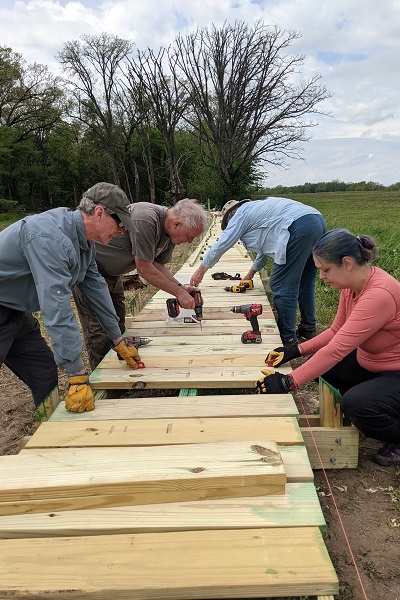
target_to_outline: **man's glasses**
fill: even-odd
[[[120,217],[115,213],[108,213],[110,217],[114,219],[114,220],[120,228],[123,227]]]

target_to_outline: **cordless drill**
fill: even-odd
[[[243,285],[237,285],[235,286],[228,286],[224,288],[226,292],[227,291],[235,293],[245,293],[247,289],[247,287]]]
[[[232,312],[237,313],[244,314],[247,321],[250,321],[252,327],[252,331],[247,331],[242,334],[241,339],[242,343],[261,343],[262,341],[261,334],[257,317],[262,314],[262,305],[254,303],[255,304],[236,306],[231,309]]]
[[[200,291],[194,290],[188,293],[194,298],[195,302],[195,314],[197,319],[200,324],[203,317],[203,313],[202,309],[203,305],[203,300]],[[168,315],[172,318],[174,318],[178,316],[180,312],[179,303],[176,298],[169,298],[166,302]]]

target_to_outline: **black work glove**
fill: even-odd
[[[262,372],[265,375],[256,382],[257,393],[264,394],[264,393],[271,394],[273,393],[278,394],[288,393],[290,390],[293,383],[291,378],[287,375],[282,374],[265,368]]]
[[[265,360],[266,365],[270,367],[275,367],[279,365],[282,365],[292,360],[301,356],[301,354],[297,344],[292,346],[285,346],[276,348],[268,354]]]

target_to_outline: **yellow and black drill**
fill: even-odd
[[[258,321],[257,317],[262,314],[262,305],[254,303],[253,304],[247,305],[236,306],[231,309],[232,312],[237,313],[244,314],[247,321],[251,321],[250,322],[252,326],[252,331],[247,331],[242,334],[241,339],[242,343],[261,343],[262,339]]]
[[[229,291],[235,293],[243,293],[247,291],[248,290],[250,290],[254,289],[254,285],[253,280],[241,280],[239,284],[239,285],[230,286],[224,287],[225,291]]]

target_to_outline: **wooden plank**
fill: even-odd
[[[59,421],[96,421],[100,420],[169,418],[210,417],[278,416],[296,416],[299,412],[291,395],[270,394],[266,403],[264,395],[252,394],[229,395],[189,396],[139,398],[107,399],[96,402],[96,407],[94,411],[82,413],[73,413],[65,409],[65,402],[61,402],[50,418],[50,422]]]
[[[91,600],[137,600],[145,598],[151,600],[186,598],[198,599],[259,597],[338,594],[338,581],[318,528],[286,528],[285,535],[277,536],[275,529],[243,530],[220,530],[124,535],[90,536],[71,538],[0,540],[0,597],[21,597],[42,600],[91,598]]]
[[[22,450],[19,455],[0,457],[0,467],[2,475],[2,485],[0,489],[0,515],[127,505],[147,504],[199,500],[215,498],[257,496],[273,493],[279,494],[284,492],[286,480],[285,470],[278,447],[274,442],[264,441],[199,444],[186,445],[182,453],[182,446],[176,445],[151,447],[99,448],[67,450],[61,449],[46,449],[46,451]]]
[[[255,384],[261,375],[260,366],[243,368],[218,366],[213,367],[163,368],[149,368],[133,370],[121,362],[114,368],[102,368],[102,362],[90,376],[90,382],[93,389],[146,389],[205,388],[248,388],[255,389]],[[289,373],[290,369],[285,366],[280,369],[280,373]]]
[[[150,344],[140,347],[139,351],[158,349],[159,351],[163,348],[172,348],[173,352],[176,348],[185,349],[187,353],[193,353],[192,345],[196,347],[196,353],[198,348],[209,346],[213,348],[220,349],[224,348],[230,352],[235,353],[240,353],[244,351],[247,353],[260,353],[260,348],[264,349],[264,344],[259,345],[255,344],[238,344],[238,332],[227,332],[217,336],[207,334],[188,336],[183,336],[177,335],[173,341],[169,336],[159,335],[153,336]],[[278,339],[277,333],[267,332],[268,340],[268,344],[272,340]],[[128,330],[125,335],[134,335],[134,330]]]
[[[187,334],[192,335],[196,332],[196,335],[225,335],[233,330],[234,331],[246,330],[251,328],[244,318],[243,323],[224,319],[215,321],[211,320],[203,319],[202,324],[202,331],[197,323],[189,324],[182,324],[166,323],[166,320],[155,321],[150,324],[135,320],[135,317],[128,317],[126,326],[133,331],[142,330],[146,330],[145,334],[151,337],[154,335],[166,335],[160,331],[165,329],[168,335],[183,335]],[[271,330],[271,326],[274,330],[273,333],[276,334],[276,326],[271,319],[259,320],[260,329],[261,333],[267,335]]]
[[[123,533],[138,533],[214,529],[284,528],[306,526],[319,527],[324,535],[326,527],[316,491],[313,483],[286,484],[285,494],[235,499],[205,500],[198,502],[185,502],[139,506],[128,506],[104,508],[88,510],[16,515],[0,517],[0,538],[56,537],[65,536],[118,534]]]
[[[89,424],[85,421],[49,422],[43,423],[26,444],[25,448],[68,448],[91,447],[146,446],[207,443],[245,441],[253,439],[263,439],[272,440],[279,445],[304,445],[296,417],[254,417],[216,418],[205,418],[157,419],[98,421]]]
[[[335,428],[343,425],[343,415],[341,409],[340,403],[336,396],[338,395],[320,378],[319,385],[320,423],[321,427],[331,427]],[[339,391],[338,394],[340,398]]]
[[[135,335],[136,330],[146,330],[141,334],[152,337],[173,336],[185,336],[194,334],[204,336],[214,336],[237,335],[237,328],[233,329],[229,326],[228,321],[224,320],[224,325],[219,321],[211,321],[214,323],[212,332],[210,328],[202,330],[197,324],[167,324],[165,319],[160,321],[152,322],[146,326],[143,322],[135,321],[135,317],[130,316],[126,316],[126,330],[125,335]],[[276,335],[277,331],[276,322],[272,319],[263,319],[261,323],[259,319],[260,330],[263,335],[271,334]],[[243,331],[246,330],[245,322],[244,324]]]
[[[268,345],[262,347],[261,344],[251,344],[258,352],[251,351],[247,353],[245,347],[241,344],[236,346],[235,351],[231,352],[229,348],[214,348],[211,346],[193,346],[190,350],[179,347],[175,348],[171,344],[171,348],[163,347],[161,349],[148,346],[144,346],[139,349],[140,356],[147,368],[177,368],[208,367],[210,368],[218,366],[227,367],[253,367],[258,364],[260,371],[259,376],[261,376],[261,369],[265,367],[265,358],[269,351],[276,347],[280,343],[276,340]],[[102,361],[101,366],[102,369],[111,368],[126,371],[126,363],[119,360],[115,352],[111,350]],[[240,338],[236,341],[240,343]],[[198,352],[194,351],[198,347]]]
[[[132,465],[138,458],[138,448],[109,448],[104,455],[104,449],[80,449],[72,451],[67,449],[47,449],[44,455],[42,450],[23,450],[19,456],[24,456],[25,467],[18,461],[18,469],[14,469],[14,477],[26,476],[26,481],[30,482],[29,472],[46,473],[51,481],[56,481],[64,469],[69,476],[70,485],[78,483],[81,479],[85,482],[91,479],[94,475],[98,478],[100,473],[112,473],[115,479],[131,472]],[[116,494],[111,498],[107,495],[97,494],[93,496],[82,496],[78,498],[53,498],[51,502],[47,499],[33,501],[13,502],[3,502],[0,506],[2,515],[13,515],[32,512],[41,513],[48,512],[52,514],[56,511],[89,509],[113,506],[123,506],[131,503],[128,497]],[[284,464],[288,483],[295,483],[312,482],[314,477],[305,446],[281,446],[279,450]],[[30,458],[25,458],[28,453]]]
[[[328,427],[313,427],[309,428],[300,428],[305,442],[311,463],[313,469],[352,468],[357,468],[358,464],[359,436],[358,430],[354,427],[340,427],[336,428]]]

